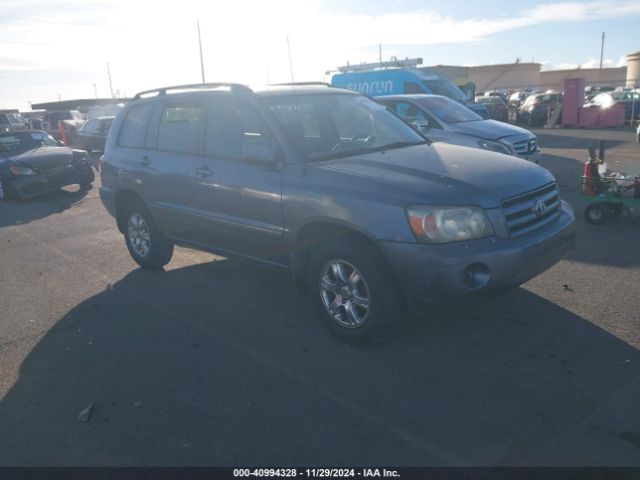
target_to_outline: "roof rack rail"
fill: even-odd
[[[157,95],[166,95],[168,91],[177,90],[204,89],[224,87],[228,87],[231,89],[251,93],[253,92],[248,86],[237,83],[221,82],[217,82],[213,83],[205,83],[195,84],[179,85],[159,88],[143,91],[138,93],[134,96],[134,100],[139,99],[143,96],[148,94],[157,93]]]
[[[269,84],[269,86],[315,86],[313,85],[329,87],[334,88],[332,87],[334,86],[329,83],[325,82],[313,81],[308,81],[304,82],[295,82],[281,83]]]

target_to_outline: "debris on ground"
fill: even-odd
[[[88,407],[87,407],[79,413],[77,417],[78,421],[83,422],[88,422],[94,405],[93,401],[92,403],[90,403]]]

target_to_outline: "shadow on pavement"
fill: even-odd
[[[431,312],[427,318],[412,318],[395,340],[373,348],[354,348],[337,341],[314,319],[307,302],[283,276],[238,260],[224,260],[163,272],[134,271],[103,292],[74,307],[36,345],[21,366],[19,379],[0,403],[0,465],[415,465],[483,464],[487,465],[564,463],[640,465],[640,446],[633,443],[640,430],[640,414],[636,406],[616,409],[607,417],[612,401],[625,400],[640,373],[640,354],[634,348],[576,315],[520,288],[500,297]],[[89,422],[78,422],[77,415],[93,403]],[[543,453],[551,447],[556,459]]]
[[[0,228],[15,225],[25,224],[55,214],[60,213],[81,203],[89,192],[75,187],[68,187],[66,188],[53,191],[43,195],[25,200],[12,201],[8,202],[0,202]]]

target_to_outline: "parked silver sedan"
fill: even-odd
[[[540,152],[536,136],[528,130],[507,123],[486,119],[464,106],[446,97],[435,95],[416,95],[379,96],[375,100],[383,104],[417,129],[430,140],[478,148],[515,156],[538,163],[540,158]]]

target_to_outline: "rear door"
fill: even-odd
[[[247,145],[259,143],[277,149],[275,141],[260,113],[247,99],[224,92],[211,94],[206,123],[203,162],[191,171],[195,179],[193,191],[195,195],[195,206],[201,219],[198,242],[217,249],[263,259],[278,263],[283,263],[282,173],[279,168],[251,158]]]
[[[189,95],[191,96],[169,97],[163,101],[159,101],[148,134],[150,148],[146,150],[143,158],[146,169],[153,175],[153,182],[148,198],[154,217],[164,232],[173,237],[192,241],[196,239],[201,222],[200,216],[194,203],[196,183],[195,172],[203,164],[203,138],[206,115],[206,101],[204,95]]]

